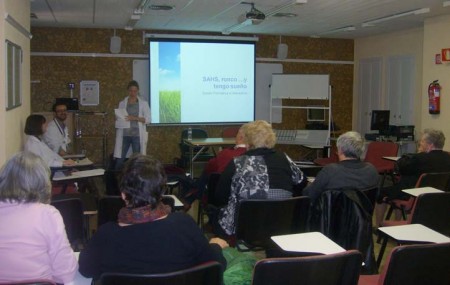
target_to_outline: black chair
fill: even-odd
[[[200,198],[197,221],[202,228],[204,222],[203,218],[205,214],[206,215],[210,214],[214,211],[218,211],[219,204],[215,199],[215,191],[217,186],[220,179],[221,173],[211,173],[208,178],[208,183],[207,181],[206,189]]]
[[[74,249],[77,250],[79,249],[79,245],[85,243],[87,235],[87,230],[84,225],[84,212],[82,203],[81,199],[77,198],[68,198],[70,199],[52,200],[51,205],[53,206],[60,212],[63,219],[68,239]]]
[[[190,147],[184,143],[184,140],[188,138],[188,129],[184,129],[181,134],[181,139],[179,145],[181,154],[179,164],[180,167],[185,168],[189,166],[191,162],[190,159],[191,159],[190,152]],[[208,134],[207,131],[199,128],[192,128],[192,139],[201,139],[208,138]],[[202,152],[197,156],[196,161],[199,162],[203,162],[207,161],[215,156],[208,152],[208,148],[204,148]],[[196,155],[203,147],[194,147],[193,154]]]
[[[444,243],[440,244],[411,245],[395,247],[388,258],[381,275],[361,275],[358,284],[361,285],[373,285],[377,284],[392,285],[419,285],[428,284],[439,285],[450,284],[450,243]]]
[[[271,285],[275,284],[292,285],[356,285],[358,282],[359,273],[362,261],[361,253],[356,250],[351,250],[342,253],[304,257],[282,258],[264,259],[257,262],[254,269],[252,285]]]
[[[105,188],[106,195],[114,196],[115,195],[120,195],[119,184],[118,185],[119,179],[120,174],[121,176],[121,171],[119,171],[111,169],[107,169],[104,173],[104,178]]]
[[[378,187],[371,187],[373,188],[362,189],[361,191],[366,195],[370,202],[371,202],[372,206],[371,214],[373,214],[374,208],[376,203],[376,199],[378,194]]]
[[[237,209],[236,228],[236,246],[240,251],[270,249],[276,246],[271,240],[271,236],[295,233],[300,233],[306,231],[310,202],[310,198],[305,196],[291,198],[274,200],[264,199],[251,199],[241,201]]]
[[[363,255],[364,266],[361,271],[367,274],[373,274],[377,272],[377,268],[375,260],[374,247],[372,232],[372,215],[373,207],[371,202],[367,196],[360,190],[349,188],[351,189],[331,190],[325,191],[316,201],[311,210],[309,225],[309,231],[318,231],[322,233],[339,245],[347,250],[356,249],[360,251]]]
[[[222,281],[222,272],[221,265],[217,262],[210,262],[187,269],[169,273],[151,274],[138,274],[116,273],[103,273],[100,278],[100,285],[123,285],[127,284],[140,285],[214,285],[220,285]]]
[[[98,220],[97,226],[99,227],[103,224],[110,221],[115,222],[117,222],[119,210],[124,207],[125,203],[121,197],[122,196],[106,196],[98,200],[98,217],[97,222]]]

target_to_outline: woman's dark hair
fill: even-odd
[[[163,166],[161,162],[149,156],[139,154],[131,157],[127,162],[124,167],[122,179],[120,185],[120,191],[124,193],[129,207],[135,208],[150,205],[153,210],[160,201],[163,193],[164,193],[166,185],[166,175]]]
[[[139,85],[137,81],[133,80],[129,82],[127,86],[127,90],[131,87],[137,87],[135,88],[139,89]]]
[[[24,130],[25,134],[35,136],[37,137],[43,134],[43,131],[42,126],[45,124],[46,120],[44,116],[37,114],[32,114],[34,115],[29,115],[26,121]]]

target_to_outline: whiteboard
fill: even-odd
[[[272,83],[272,74],[283,73],[283,68],[282,64],[276,63],[256,63],[256,77],[255,81],[256,83],[255,90],[256,94],[255,103],[255,120],[263,120],[270,121],[270,100],[271,98],[270,87]],[[272,122],[281,122],[282,114],[282,109],[274,109],[272,115]],[[275,101],[272,103],[281,105],[281,100],[279,102]]]
[[[324,100],[328,99],[329,91],[329,74],[274,74],[272,77],[272,82],[271,93],[272,99],[276,98],[305,99],[320,99]]]

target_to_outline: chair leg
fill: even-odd
[[[383,238],[383,243],[382,243],[378,257],[376,263],[377,263],[377,267],[379,268],[385,251],[388,239],[388,238],[385,234]],[[379,236],[380,238],[382,234],[382,233],[380,231]]]
[[[386,220],[390,220],[391,217],[394,209],[395,208],[391,205],[386,216]]]

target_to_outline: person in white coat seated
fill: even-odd
[[[62,156],[66,155],[68,152],[68,146],[71,141],[69,136],[69,132],[65,122],[67,118],[67,106],[62,103],[55,103],[52,108],[54,116],[53,120],[48,123],[47,131],[44,133],[43,138],[44,142],[55,152]]]
[[[76,162],[70,159],[66,160],[49,148],[42,140],[43,135],[47,129],[47,125],[45,117],[41,115],[37,114],[32,114],[27,118],[25,126],[24,131],[27,136],[24,146],[24,151],[29,151],[33,153],[42,158],[49,167],[53,167],[72,166],[76,164]]]
[[[139,84],[133,80],[127,84],[128,96],[120,102],[118,108],[121,114],[126,114],[124,117],[118,116],[116,110],[116,137],[114,153],[115,163],[115,169],[120,171],[126,158],[136,153],[146,154],[148,135],[146,128],[146,124],[150,122],[150,110],[148,102],[139,95]]]

